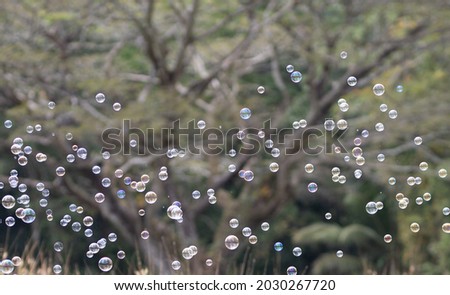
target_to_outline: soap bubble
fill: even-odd
[[[30,208],[24,208],[22,215],[23,213],[22,221],[29,224],[30,223],[34,222],[34,221],[36,218],[36,214],[34,210]]]
[[[200,191],[196,190],[192,192],[192,196],[194,199],[198,199],[202,196],[201,195]]]
[[[380,122],[376,123],[375,127],[376,131],[380,132],[384,131],[384,124]]]
[[[318,188],[318,185],[316,183],[312,182],[310,183],[309,183],[307,187],[309,192],[313,193],[317,192]]]
[[[12,121],[10,120],[5,120],[4,123],[5,128],[9,128],[8,129],[12,127],[13,125]]]
[[[145,195],[145,201],[149,204],[154,204],[157,200],[157,194],[153,191],[148,191]]]
[[[328,211],[325,215],[325,219],[330,220],[332,218],[332,214],[329,212]]]
[[[342,250],[338,250],[336,253],[336,255],[338,258],[342,258],[344,254]]]
[[[442,168],[442,170],[441,168],[438,172],[438,174],[440,178],[444,178],[447,177],[447,170]]]
[[[314,165],[310,163],[306,164],[304,168],[305,168],[305,172],[310,173],[312,173],[314,170]]]
[[[301,256],[302,254],[302,249],[299,247],[294,247],[292,251],[293,255],[297,257]]]
[[[229,221],[229,226],[232,228],[237,228],[239,226],[239,222],[238,219],[234,218]]]
[[[444,233],[450,233],[450,223],[444,223],[442,226],[442,231],[443,229]]]
[[[213,265],[213,263],[212,259],[206,259],[205,263],[207,267],[208,266],[209,267]]]
[[[261,229],[264,231],[268,231],[270,227],[269,223],[267,222],[263,222],[261,225]]]
[[[375,84],[373,87],[373,92],[376,96],[380,96],[384,94],[385,90],[385,88],[383,84]]]
[[[426,171],[428,168],[428,163],[426,162],[421,162],[419,165],[419,169],[422,171]]]
[[[293,71],[290,75],[291,81],[295,83],[299,83],[302,79],[302,74],[298,71]]]
[[[258,240],[257,236],[253,235],[251,235],[248,239],[249,243],[252,244],[256,244]]]
[[[386,234],[383,239],[384,239],[385,243],[391,243],[392,241],[392,236],[390,234]]]
[[[58,264],[57,264],[53,266],[53,272],[56,274],[60,274],[62,271],[62,266]]]
[[[197,123],[197,127],[200,129],[204,129],[206,126],[206,122],[203,120],[199,120]]]
[[[265,88],[262,86],[258,86],[257,89],[257,91],[259,94],[263,94],[265,92]]]
[[[337,121],[336,125],[339,130],[344,130],[348,128],[348,124],[346,120],[342,119],[341,119]]]
[[[180,261],[176,260],[174,260],[171,264],[172,269],[174,270],[178,270],[181,268],[181,264]]]
[[[351,76],[347,78],[347,84],[352,87],[356,85],[357,83],[357,78],[353,76]]]
[[[238,248],[239,244],[239,238],[234,235],[230,235],[226,237],[224,243],[225,243],[225,247],[230,250],[234,250]]]
[[[398,85],[396,86],[396,90],[398,93],[402,93],[404,89],[402,85]]]
[[[329,119],[328,119],[324,122],[324,126],[325,130],[330,131],[332,131],[335,127],[335,122],[333,120]]]
[[[11,195],[5,195],[2,199],[2,206],[6,209],[10,209],[14,207],[16,203],[16,202],[15,198]]]
[[[284,246],[283,245],[281,242],[276,242],[274,245],[274,250],[278,252],[282,251]]]
[[[292,65],[288,65],[286,66],[286,70],[288,73],[292,73],[294,70],[294,66]]]
[[[446,216],[450,215],[450,208],[448,207],[444,207],[442,210],[443,215]]]
[[[414,138],[414,144],[417,145],[421,145],[423,141],[421,137],[418,136]]]
[[[269,169],[270,171],[275,173],[276,172],[279,170],[279,164],[275,162],[273,162],[269,165]]]
[[[287,269],[287,275],[296,275],[297,273],[297,268],[294,266],[289,266]]]
[[[251,235],[252,231],[249,227],[244,227],[242,230],[242,235],[245,237],[249,237]]]
[[[249,119],[251,116],[251,110],[248,108],[242,108],[240,111],[240,117],[245,120]]]
[[[366,207],[366,212],[372,215],[376,213],[378,211],[377,206],[375,202],[372,201],[367,203],[365,209]]]
[[[345,51],[341,51],[340,54],[340,58],[342,59],[346,59],[348,57],[348,53]]]
[[[95,97],[95,99],[98,103],[102,103],[104,102],[106,98],[104,94],[102,93],[97,93]]]
[[[98,262],[98,266],[101,271],[106,272],[110,271],[111,270],[113,266],[113,262],[112,261],[109,257],[102,257]]]
[[[417,233],[419,230],[420,232],[420,225],[418,223],[414,222],[412,224],[411,222],[410,229],[412,232]]]
[[[126,257],[126,253],[122,250],[119,250],[117,253],[117,258],[121,260],[122,260]]]
[[[117,102],[116,101],[113,105],[113,110],[117,112],[121,110],[121,104]]]

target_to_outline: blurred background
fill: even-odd
[[[10,259],[16,266],[12,274],[100,274],[99,258],[110,257],[105,266],[108,274],[283,274],[293,265],[299,274],[449,274],[450,270],[449,199],[450,138],[449,129],[450,6],[448,1],[390,1],[328,0],[324,1],[266,0],[218,1],[214,0],[124,1],[49,1],[2,1],[0,15],[0,122],[1,147],[0,173],[2,205],[0,211],[0,254],[4,274]],[[179,148],[192,138],[192,134],[184,138],[169,137],[161,131],[179,120],[181,126],[204,120],[207,128],[228,129],[264,128],[263,123],[270,119],[272,128],[292,130],[290,139],[308,140],[305,130],[312,128],[324,131],[324,121],[329,118],[340,123],[334,130],[347,151],[337,149],[312,155],[302,150],[286,156],[286,145],[274,140],[274,146],[248,156],[239,152],[246,139],[227,146],[217,155],[182,153]],[[109,128],[119,128],[130,153],[103,154],[102,132]],[[145,143],[122,130],[124,119],[129,119],[132,128],[156,130],[151,141],[164,155],[137,152]],[[183,219],[170,219],[166,210],[176,201],[181,203]],[[25,223],[20,208],[34,209],[35,221]],[[230,250],[237,243],[223,243],[230,234],[240,239],[238,249]],[[251,182],[238,176],[241,170],[254,172]],[[300,82],[290,78],[292,68],[303,74]],[[245,121],[239,113],[245,106],[253,112]],[[365,162],[358,155],[357,144],[360,137]],[[319,185],[316,193],[307,191],[311,181]],[[258,139],[263,147],[269,137],[267,133]],[[372,89],[376,83],[384,84],[384,90]],[[273,148],[279,148],[281,156],[273,157]],[[353,76],[358,80],[355,86],[347,79]],[[230,148],[238,152],[230,157]]]

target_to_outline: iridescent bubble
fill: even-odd
[[[314,182],[312,182],[308,184],[307,188],[310,193],[314,193],[317,192],[318,188],[318,185]]]
[[[395,185],[396,183],[396,178],[395,177],[391,177],[388,179],[388,183],[391,185]]]
[[[206,122],[203,120],[199,120],[197,123],[197,127],[200,129],[204,129],[206,126]]]
[[[384,131],[384,124],[380,122],[378,123],[376,123],[375,127],[376,131],[380,132]]]
[[[251,110],[248,108],[242,108],[240,111],[240,117],[245,120],[249,119],[251,116]]]
[[[92,167],[92,170],[93,174],[100,174],[101,172],[101,167],[96,165]]]
[[[388,106],[385,104],[381,104],[379,108],[381,112],[386,112],[388,110]]]
[[[244,177],[244,180],[248,181],[248,182],[253,180],[254,178],[254,173],[252,171],[248,170],[249,171],[245,171],[244,175],[243,179]]]
[[[377,206],[375,202],[372,201],[367,203],[365,209],[366,207],[366,212],[372,215],[376,213],[378,211]]]
[[[422,171],[426,171],[428,168],[428,163],[426,162],[421,162],[419,165],[419,169]]]
[[[124,190],[118,190],[116,194],[119,199],[124,199],[126,196],[126,194]]]
[[[423,199],[428,202],[429,201],[430,201],[432,197],[430,193],[428,192],[427,192],[423,194]]]
[[[442,229],[444,233],[450,233],[450,223],[445,223],[442,225]]]
[[[259,94],[263,94],[265,92],[265,88],[262,86],[258,86],[257,89],[257,91]]]
[[[65,168],[61,166],[57,167],[55,171],[57,176],[61,177],[65,175]]]
[[[176,260],[174,260],[171,264],[172,269],[174,270],[178,270],[181,268],[181,264],[180,261]]]
[[[422,181],[421,177],[415,177],[415,184],[418,185],[422,183]]]
[[[342,119],[338,120],[336,124],[338,129],[340,130],[344,130],[348,128],[348,124],[346,120]]]
[[[77,152],[76,151],[78,157],[84,160],[85,159],[87,158],[87,153],[88,155],[87,149],[86,149],[82,147],[78,149]]]
[[[397,111],[393,109],[394,110],[390,110],[388,114],[389,118],[392,119],[396,119],[398,115],[398,112]]]
[[[347,112],[349,109],[349,104],[346,102],[342,103],[340,106],[339,104],[340,111],[345,112]]]
[[[117,258],[121,260],[122,260],[126,257],[126,253],[122,250],[119,250],[117,253]]]
[[[380,96],[384,94],[385,90],[385,88],[383,84],[375,84],[373,87],[373,92],[376,96]]]
[[[21,153],[22,151],[21,146],[17,144],[13,144],[10,149],[11,149],[11,153],[14,155],[17,155]]]
[[[59,274],[62,272],[62,266],[58,264],[54,265],[52,269],[53,269],[53,272],[58,275]]]
[[[99,259],[98,264],[99,269],[104,272],[107,272],[111,270],[113,266],[113,264],[112,260],[108,257],[103,257]]]
[[[253,235],[251,235],[248,239],[249,243],[252,244],[256,244],[258,240],[257,236]]]
[[[340,173],[340,168],[338,167],[333,167],[331,170],[332,175],[339,175]]]
[[[12,127],[13,125],[12,121],[10,120],[5,120],[4,123],[5,128],[9,128],[8,129]]]
[[[418,223],[414,222],[412,224],[411,222],[410,229],[411,231],[415,233],[419,232],[420,230],[420,225]]]
[[[293,71],[290,75],[291,81],[295,83],[299,83],[302,79],[302,74],[298,71]]]
[[[232,218],[229,222],[229,226],[232,228],[237,228],[239,225],[239,223],[238,219],[234,218]]]
[[[106,98],[104,94],[102,93],[97,93],[95,97],[95,99],[97,102],[98,103],[102,103],[104,102]]]
[[[11,227],[15,225],[15,221],[14,217],[10,216],[9,216],[5,218],[5,224],[9,227]]]
[[[276,242],[274,245],[274,250],[278,252],[282,251],[284,246],[283,245],[281,242]]]
[[[192,198],[194,199],[198,199],[202,196],[201,195],[200,191],[196,190],[195,189],[192,193]]]
[[[357,78],[353,76],[351,76],[347,78],[347,84],[352,87],[356,85],[357,83]]]
[[[450,208],[448,207],[444,207],[442,210],[443,215],[446,216],[450,215]]]
[[[415,183],[415,178],[413,176],[409,176],[407,179],[407,184],[411,186],[413,186]]]
[[[158,175],[158,178],[162,181],[166,181],[168,178],[168,172],[166,171],[160,171]]]
[[[264,231],[268,231],[270,228],[270,226],[268,222],[263,222],[261,225],[261,229]]]
[[[100,193],[96,193],[94,197],[94,200],[98,203],[103,203],[105,199],[105,195],[104,194],[99,192]]]
[[[422,205],[424,200],[423,199],[422,197],[417,197],[415,201],[417,205]]]
[[[447,177],[447,170],[443,168],[439,170],[438,173],[438,174],[440,178],[444,178]]]
[[[421,145],[423,141],[421,137],[418,136],[414,138],[414,144],[417,145]]]
[[[365,164],[365,158],[363,157],[357,157],[356,160],[356,164],[359,166],[361,166]]]
[[[74,222],[71,227],[73,228],[71,229],[75,232],[79,232],[81,229],[81,223],[79,222]]]
[[[84,231],[84,235],[87,237],[92,237],[93,233],[92,229],[87,229]]]
[[[0,266],[0,271],[4,274],[10,274],[14,271],[15,267],[13,262],[9,259],[5,259],[1,261]]]
[[[208,266],[209,267],[213,265],[213,263],[212,259],[206,259],[205,263],[207,267]]]
[[[146,187],[146,184],[144,182],[140,181],[139,180],[136,184],[136,188],[135,188],[137,192],[141,192],[145,191]]]
[[[230,250],[234,250],[238,248],[239,244],[239,238],[234,235],[230,235],[226,237],[224,243],[225,243],[225,247]]]
[[[272,148],[274,144],[273,140],[269,139],[267,139],[264,144],[265,144],[265,147],[268,148]]]
[[[85,216],[83,219],[83,224],[87,227],[88,227],[92,226],[94,221],[92,217],[90,216]]]
[[[22,264],[22,260],[21,257],[17,256],[15,256],[10,260],[12,261],[14,266],[17,267],[21,265]]]
[[[292,73],[294,70],[294,66],[292,65],[288,65],[286,66],[286,70],[288,73]]]
[[[310,173],[312,173],[314,170],[314,165],[310,163],[306,164],[304,168],[305,170],[305,172]]]
[[[289,266],[287,269],[287,275],[296,275],[297,273],[297,268],[294,266]]]
[[[167,214],[170,219],[177,220],[181,219],[183,216],[183,212],[181,208],[179,206],[175,205],[172,205],[167,208]]]
[[[188,247],[182,250],[182,254],[183,258],[186,258],[184,259],[188,260],[192,259],[194,255],[192,249]]]
[[[157,200],[157,194],[153,191],[148,191],[145,195],[145,201],[149,204],[154,204]]]
[[[359,147],[355,147],[352,149],[352,153],[353,157],[357,158],[362,156],[363,154],[363,150]]]
[[[57,252],[62,252],[62,251],[64,247],[63,248],[63,243],[59,241],[58,241],[54,243],[54,250]]]
[[[336,253],[336,255],[338,258],[342,258],[344,254],[342,250],[338,250]]]
[[[342,59],[346,59],[348,57],[348,53],[345,51],[341,51],[340,54],[340,58]]]
[[[252,234],[252,230],[248,227],[244,227],[242,230],[242,234],[244,237],[248,237]]]
[[[404,89],[402,85],[398,85],[396,86],[396,90],[398,93],[402,93]]]
[[[269,169],[270,171],[275,173],[276,172],[279,170],[279,164],[275,162],[273,162],[269,165]]]
[[[23,210],[23,214],[22,221],[29,224],[34,222],[36,218],[36,214],[34,210],[30,208],[26,208]]]
[[[142,239],[147,240],[149,237],[149,232],[148,230],[144,230],[140,232],[142,233],[140,234]]]
[[[335,126],[335,122],[333,120],[329,119],[326,119],[324,123],[324,127],[326,131],[330,131],[334,130]]]
[[[105,177],[105,179],[104,177],[101,181],[102,186],[105,187],[109,187],[111,185],[111,181],[110,178]]]
[[[277,158],[279,157],[281,153],[279,149],[277,148],[273,148],[271,151],[271,153],[272,157]]]
[[[384,203],[380,201],[378,201],[377,203],[376,201],[376,206],[377,210],[382,210],[384,207]]]
[[[117,112],[121,110],[121,104],[117,102],[116,101],[113,105],[113,110]]]
[[[302,254],[302,249],[299,247],[294,247],[292,251],[293,255],[297,257],[301,256]]]
[[[5,195],[2,199],[2,206],[6,209],[10,209],[14,207],[16,202],[15,198],[11,195]]]
[[[73,163],[75,160],[75,155],[71,154],[68,154],[66,157],[66,161],[70,163]]]
[[[389,234],[384,235],[384,239],[383,237],[385,243],[391,243],[392,241],[392,236]]]

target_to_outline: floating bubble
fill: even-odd
[[[164,171],[160,171],[158,175],[158,178],[162,181],[166,181],[168,178],[168,172],[163,170]]]
[[[269,165],[269,169],[270,171],[275,173],[276,172],[279,170],[279,164],[275,162],[273,162]]]
[[[180,261],[176,260],[174,260],[171,264],[172,269],[174,270],[178,270],[181,268],[181,264]]]
[[[30,208],[24,208],[22,215],[23,213],[22,221],[29,224],[34,222],[36,218],[36,214],[34,210]]]
[[[409,176],[407,179],[407,184],[411,186],[413,186],[415,183],[415,178],[413,176]]]
[[[1,261],[0,266],[0,271],[4,274],[10,274],[14,271],[15,267],[13,262],[9,259],[5,259]]]
[[[237,132],[236,136],[239,140],[243,140],[245,137],[245,132],[241,130]]]
[[[428,168],[428,163],[426,162],[421,162],[419,165],[419,169],[422,171],[426,171]]]
[[[234,235],[230,235],[226,237],[224,243],[225,243],[225,247],[230,250],[234,250],[238,248],[239,244],[239,238]]]
[[[273,140],[269,139],[265,141],[265,147],[268,148],[272,148],[274,144]]]
[[[430,201],[432,197],[430,193],[428,192],[427,192],[423,194],[423,199],[426,201]]]
[[[310,173],[312,173],[314,170],[314,165],[310,163],[306,164],[304,168],[305,168],[305,172]]]
[[[342,59],[346,59],[348,57],[348,53],[345,51],[341,51],[340,54],[340,58]]]
[[[330,131],[334,130],[335,126],[335,122],[333,120],[329,119],[326,119],[324,123],[324,127],[326,131]]]
[[[336,125],[339,130],[344,130],[348,128],[348,124],[346,120],[342,119],[341,119],[337,121]]]
[[[179,206],[175,205],[172,205],[167,208],[167,214],[170,219],[177,220],[181,219],[183,216],[183,212],[181,208]]]
[[[208,266],[209,267],[213,265],[213,263],[212,259],[206,259],[205,263],[207,267]]]
[[[126,257],[126,253],[122,250],[119,250],[117,253],[117,258],[121,260],[122,260]]]
[[[381,112],[386,112],[388,110],[388,106],[385,104],[381,104],[379,108]]]
[[[345,112],[347,112],[349,109],[349,104],[346,102],[342,103],[340,106],[339,104],[340,111]]]
[[[206,122],[203,120],[199,120],[197,123],[197,127],[200,129],[204,129],[206,126]]]
[[[249,237],[251,235],[252,231],[249,227],[244,227],[242,230],[242,235],[245,237]]]
[[[317,192],[318,188],[318,185],[314,182],[312,182],[308,184],[307,188],[310,193],[314,193]]]
[[[217,198],[213,195],[208,197],[208,202],[211,204],[215,204],[217,202]]]
[[[52,110],[56,107],[56,103],[52,101],[51,101],[49,102],[48,103],[48,108]]]
[[[417,145],[421,145],[423,141],[421,137],[418,136],[414,138],[414,144]]]
[[[444,178],[447,177],[447,170],[442,168],[442,170],[441,168],[438,172],[438,174],[440,178]]]
[[[62,266],[58,264],[54,265],[52,269],[53,269],[53,272],[58,275],[59,274],[62,272]]]
[[[61,166],[57,167],[55,171],[57,176],[61,177],[65,175],[65,168]]]
[[[421,184],[422,180],[421,177],[415,177],[415,184],[417,185]]]
[[[237,228],[239,226],[239,222],[238,219],[234,218],[229,221],[229,226],[232,228]]]
[[[149,204],[154,204],[157,200],[157,194],[153,191],[148,191],[145,195],[145,201]]]
[[[366,207],[366,212],[372,215],[376,213],[378,211],[377,206],[375,202],[372,201],[367,203],[365,209]]]
[[[412,224],[411,222],[410,229],[411,231],[415,233],[419,232],[420,230],[420,225],[418,223],[414,222]]]
[[[123,190],[118,190],[116,194],[119,199],[124,199],[126,196],[126,192]]]
[[[111,185],[111,181],[110,178],[105,177],[105,179],[104,177],[101,181],[102,186],[105,187],[105,188],[110,186]]]
[[[307,125],[307,121],[303,119],[302,118],[299,122],[301,128],[305,128]]]
[[[389,118],[392,119],[396,119],[398,115],[398,112],[395,110],[390,110],[388,114]]]
[[[62,252],[62,251],[64,247],[63,248],[63,243],[59,241],[58,241],[54,243],[54,250],[57,252]]]
[[[398,204],[399,208],[403,210],[407,208],[408,204],[407,198],[403,198]]]
[[[336,253],[336,255],[338,258],[342,258],[344,254],[342,250],[338,250]]]
[[[11,227],[15,225],[15,221],[14,217],[10,216],[9,216],[5,218],[5,224],[9,227]]]
[[[87,227],[88,227],[92,226],[94,221],[92,217],[90,216],[85,216],[83,219],[83,224]]]
[[[149,232],[148,230],[144,230],[140,232],[142,233],[140,234],[142,239],[147,240],[149,237]]]
[[[211,188],[207,190],[207,195],[210,196],[214,196],[215,192],[215,190]]]
[[[117,112],[121,110],[121,104],[117,102],[116,101],[113,105],[113,110]]]
[[[81,229],[81,223],[77,222],[74,222],[71,227],[73,228],[71,229],[75,232],[79,232]]]
[[[22,264],[22,260],[21,257],[17,256],[15,256],[10,260],[12,261],[14,266],[17,267],[21,265]]]
[[[445,223],[442,225],[442,229],[444,233],[450,233],[450,223]]]
[[[113,264],[112,260],[108,257],[103,257],[99,259],[98,264],[99,269],[104,272],[107,272],[111,270],[113,266]]]
[[[338,175],[338,181],[340,184],[344,184],[346,181],[346,177],[344,175],[340,175],[339,177]]]
[[[257,236],[253,235],[251,235],[248,239],[249,243],[252,244],[256,244],[258,240]]]
[[[9,128],[8,129],[12,127],[13,125],[12,121],[10,120],[5,120],[4,123],[5,128]]]
[[[257,134],[260,139],[261,137],[261,139],[265,137],[265,132],[262,130],[258,131],[258,134]]]
[[[365,158],[361,156],[362,157],[357,157],[356,160],[356,164],[359,166],[361,166],[365,164]]]
[[[271,151],[271,153],[272,157],[277,158],[279,157],[281,153],[279,149],[277,148],[273,148]]]
[[[298,71],[293,71],[290,75],[291,81],[295,83],[299,83],[302,79],[302,74]]]
[[[384,124],[380,122],[378,123],[376,123],[375,127],[376,131],[380,132],[384,131]]]
[[[383,154],[379,154],[377,155],[377,159],[379,162],[383,162],[385,159],[385,155]]]
[[[402,85],[397,85],[396,88],[396,92],[401,93],[402,93],[404,89]]]
[[[131,142],[129,143],[131,147],[136,147],[137,145],[137,140],[133,139],[129,141]]]
[[[192,198],[194,199],[198,199],[202,196],[201,195],[200,191],[196,190],[195,189],[192,193]]]
[[[93,234],[93,233],[92,229],[87,229],[84,231],[84,235],[87,237],[91,237]]]
[[[383,84],[375,84],[373,87],[373,92],[376,96],[380,96],[384,94],[385,90],[385,88]]]
[[[12,209],[15,205],[16,201],[14,197],[11,195],[5,195],[2,199],[2,206],[6,209]]]
[[[257,91],[259,94],[263,94],[265,91],[265,87],[261,86],[259,86],[257,87]]]
[[[446,216],[450,215],[450,208],[448,207],[444,207],[442,210],[443,215]]]
[[[94,200],[98,203],[103,203],[105,199],[105,195],[104,194],[99,192],[100,193],[96,193],[94,197]]]
[[[102,93],[97,93],[95,97],[95,99],[97,102],[98,103],[102,103],[106,100],[106,96]]]
[[[391,185],[395,185],[396,183],[396,178],[395,177],[391,177],[388,179],[388,183]]]
[[[263,222],[261,225],[261,229],[264,231],[268,231],[270,228],[270,226],[268,222]]]
[[[278,252],[282,251],[284,246],[283,245],[281,242],[276,242],[274,245],[274,250]]]
[[[379,201],[377,203],[376,201],[376,206],[377,210],[381,210],[385,207],[384,206],[383,202]]]
[[[330,220],[332,218],[332,214],[329,212],[328,211],[325,215],[325,219],[328,220]]]
[[[192,259],[194,255],[192,249],[188,247],[182,250],[182,254],[183,258],[186,258],[184,259],[188,260]]]
[[[22,151],[21,146],[17,144],[13,144],[11,147],[11,153],[14,155],[19,155]]]
[[[29,134],[33,133],[34,129],[34,127],[30,125],[26,127],[26,132]]]
[[[294,266],[289,266],[287,269],[287,275],[296,275],[297,273],[297,268]]]
[[[95,174],[100,174],[101,172],[101,167],[96,165],[92,167],[92,172]]]
[[[353,76],[351,76],[347,78],[347,84],[352,87],[356,85],[357,83],[357,78]]]
[[[248,170],[249,171],[245,171],[244,175],[243,179],[244,177],[244,180],[248,181],[248,182],[253,180],[254,178],[254,173],[252,171]]]
[[[294,247],[292,251],[293,255],[297,257],[301,256],[302,254],[302,249],[299,247]]]
[[[363,154],[363,150],[359,147],[355,147],[352,149],[352,153],[353,157],[357,158],[362,156]]]
[[[71,154],[68,154],[66,157],[67,162],[72,163],[75,161],[75,155]]]
[[[251,116],[251,110],[248,108],[242,108],[240,111],[240,117],[245,120],[249,119]]]
[[[385,243],[391,243],[392,241],[392,236],[389,234],[384,235],[384,239],[383,237]]]
[[[422,197],[417,197],[415,201],[417,205],[422,205],[424,200],[423,199]]]
[[[292,65],[288,65],[286,66],[286,70],[288,73],[292,73],[294,70],[294,66]]]

